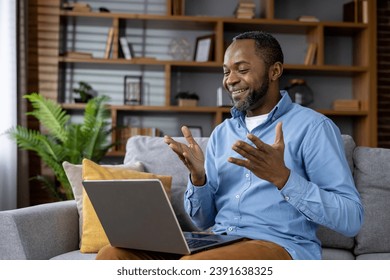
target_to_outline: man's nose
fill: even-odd
[[[239,82],[240,81],[238,75],[236,73],[232,72],[233,73],[230,73],[226,80],[226,84],[229,85],[233,85]]]

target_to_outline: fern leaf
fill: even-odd
[[[24,98],[28,99],[31,103],[34,110],[26,114],[36,117],[44,127],[48,130],[50,134],[57,138],[62,142],[66,141],[68,137],[64,126],[68,123],[70,116],[63,110],[59,104],[52,100],[44,98],[43,96],[37,93],[30,93],[32,94],[25,95]]]

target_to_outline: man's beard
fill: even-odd
[[[234,101],[232,97],[230,96],[234,105],[234,107],[238,110],[242,112],[247,112],[245,111],[251,110],[258,107],[260,103],[259,101],[264,98],[267,94],[269,86],[269,82],[268,77],[265,77],[264,82],[260,88],[260,89],[252,91],[244,100]]]

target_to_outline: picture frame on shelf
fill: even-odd
[[[191,132],[192,136],[195,137],[202,137],[202,127],[200,126],[187,126]]]
[[[143,89],[143,77],[141,76],[127,75],[124,78],[124,105],[142,105]]]
[[[194,61],[198,62],[202,62],[211,61],[213,57],[214,41],[214,35],[212,34],[213,35],[209,35],[198,37],[196,40],[194,55]]]

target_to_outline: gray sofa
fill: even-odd
[[[390,149],[356,147],[352,137],[344,136],[346,154],[365,208],[365,219],[362,229],[356,237],[348,238],[322,227],[319,228],[318,235],[322,242],[323,252],[323,259],[390,259]],[[18,209],[0,212],[0,259],[94,259],[95,254],[84,254],[79,252],[79,220],[76,202],[72,200],[45,204]],[[161,138],[139,136],[130,138],[127,144],[124,163],[131,163],[142,162],[147,172],[173,176],[171,195],[172,204],[183,230],[195,230],[183,209],[183,194],[187,180],[187,171],[181,163]],[[209,138],[198,138],[198,142],[204,149]]]

